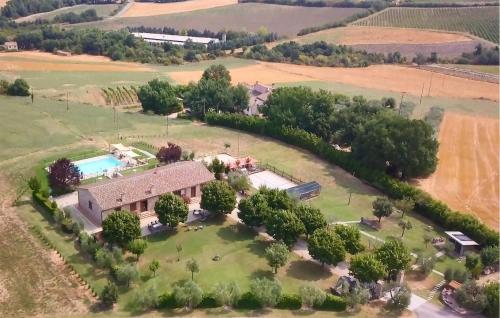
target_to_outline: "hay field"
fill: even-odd
[[[411,68],[391,65],[376,65],[365,68],[334,68],[262,62],[254,65],[232,69],[231,74],[234,83],[259,81],[267,84],[306,81],[336,82],[355,85],[361,88],[377,89],[394,92],[404,92],[416,96],[420,96],[423,86],[424,92],[428,92],[429,84],[432,88],[427,96],[454,98],[483,99],[498,101],[499,87],[495,84],[470,80]],[[181,83],[187,83],[191,81],[196,81],[201,77],[202,71],[169,72],[170,77],[175,81]]]
[[[440,145],[438,156],[439,162],[437,170],[432,176],[419,182],[419,186],[434,197],[447,203],[451,208],[469,213],[477,216],[492,228],[498,229],[499,221],[499,120],[495,119],[471,116],[448,112],[446,112],[440,127],[439,139]]]
[[[256,32],[263,26],[269,30],[284,36],[294,37],[303,28],[322,25],[328,23],[339,22],[357,13],[365,12],[365,9],[353,8],[319,8],[252,3],[245,3],[218,7],[204,10],[159,15],[155,11],[154,16],[146,17],[121,17],[88,23],[83,23],[78,27],[97,27],[103,29],[120,29],[128,26],[133,27],[145,26],[150,27],[163,27],[167,26],[179,29],[190,29],[203,30],[207,29],[216,32],[224,29],[228,30]]]
[[[24,17],[19,18],[15,20],[17,23],[26,22],[33,22],[38,19],[41,19],[50,21],[54,19],[57,15],[64,14],[72,12],[76,14],[79,14],[87,10],[92,9],[96,9],[97,16],[102,17],[107,17],[111,15],[120,5],[116,4],[100,4],[96,5],[82,4],[69,7],[64,7],[51,11],[34,14]]]
[[[314,33],[298,37],[293,40],[305,44],[317,41],[323,41],[347,45],[370,44],[426,44],[447,43],[467,41],[472,41],[472,39],[465,35],[456,33],[425,30],[399,28],[383,27],[348,26],[339,28],[329,29]]]
[[[167,3],[135,2],[125,11],[121,15],[121,17],[139,17],[161,15],[193,11],[206,9],[229,5],[237,4],[238,0],[192,0],[188,1]]]
[[[48,53],[35,51],[27,51],[25,52],[13,52],[0,54],[0,71],[52,71],[79,72],[83,71],[90,72],[134,72],[153,71],[151,67],[136,63],[120,62],[112,62],[109,58],[101,56],[84,55],[64,56],[60,56]]]

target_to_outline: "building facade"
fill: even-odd
[[[139,217],[151,215],[154,210],[155,203],[162,194],[171,193],[187,198],[201,197],[202,186],[208,182],[214,180],[214,176],[201,162],[189,161],[182,161],[132,175],[109,180],[89,185],[78,187],[78,207],[84,215],[97,225],[101,225],[103,220],[111,213],[115,211],[126,210],[136,213]]]

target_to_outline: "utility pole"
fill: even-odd
[[[402,92],[401,97],[400,103],[399,105],[398,114],[401,115],[401,107],[404,99],[405,93],[406,92]]]
[[[67,92],[66,104],[67,108],[66,110],[69,111],[69,92]]]
[[[422,103],[423,94],[424,90],[425,82],[422,84],[422,88],[420,98],[419,104],[421,105]]]
[[[349,191],[348,205],[350,205],[351,201],[352,194],[352,190],[349,190]]]
[[[427,96],[430,96],[431,88],[432,84],[433,76],[434,73],[431,73],[430,83],[429,85],[428,92]]]

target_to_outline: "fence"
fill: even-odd
[[[278,168],[267,163],[260,163],[257,165],[260,169],[264,170],[268,170],[281,176],[299,185],[304,183],[304,181],[298,178],[297,178],[290,174]]]

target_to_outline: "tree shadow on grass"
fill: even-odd
[[[316,281],[326,279],[333,277],[332,273],[326,268],[320,265],[310,261],[304,260],[291,261],[286,271],[288,276],[298,279],[308,281]]]
[[[233,224],[223,227],[222,227],[217,231],[217,235],[222,239],[228,241],[239,241],[252,239],[255,235],[245,226],[241,224]]]
[[[295,310],[291,311],[292,315],[297,316],[309,316],[315,314],[316,312],[315,310],[305,309],[301,309],[299,310]]]
[[[251,279],[262,278],[266,278],[271,280],[274,279],[274,275],[271,270],[264,270],[261,269],[253,271],[250,275]]]

